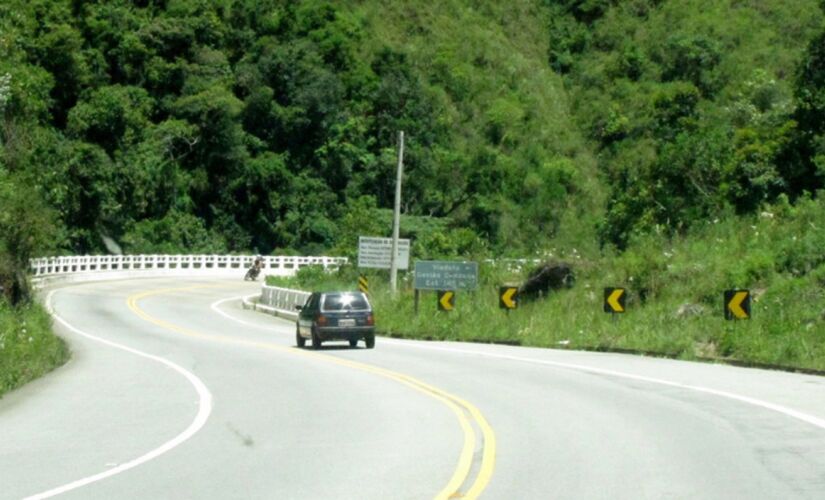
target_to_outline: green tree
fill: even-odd
[[[3,208],[0,212],[0,285],[7,300],[13,305],[29,300],[31,296],[27,278],[30,259],[58,246],[62,243],[54,222],[54,214],[32,188],[6,173],[0,167],[0,204]]]
[[[153,101],[143,88],[115,85],[96,89],[74,107],[69,114],[67,129],[69,135],[99,145],[112,157],[116,151],[130,147],[142,140],[144,132],[150,123],[148,119],[153,107]]]
[[[60,22],[56,19],[49,19],[45,24],[45,29],[43,34],[34,39],[34,46],[30,56],[33,62],[50,72],[60,85],[55,85],[52,89],[51,95],[53,100],[51,110],[56,125],[60,127],[65,125],[69,110],[74,106],[82,90],[92,82],[92,75],[83,51],[83,39],[79,31],[71,25]],[[51,12],[47,18],[55,16],[56,12]]]
[[[199,215],[209,221],[214,214],[210,208],[217,201],[220,192],[217,187],[225,186],[230,173],[246,160],[247,152],[244,142],[244,133],[238,122],[242,109],[242,103],[229,90],[216,85],[193,95],[182,96],[174,103],[173,112],[176,118],[183,120],[195,126],[197,131],[197,138],[192,147],[192,152],[183,159],[182,163],[189,173],[190,184],[189,191]]]
[[[192,215],[173,210],[160,218],[143,220],[129,224],[122,240],[124,250],[129,253],[138,254],[174,254],[184,251],[193,253],[212,254],[222,254],[227,252],[228,246],[222,236],[208,230],[205,226],[203,220]]]
[[[702,91],[705,96],[712,95],[719,85],[718,76],[715,71],[721,60],[722,49],[718,41],[703,35],[690,35],[679,34],[670,37],[664,45],[663,62],[663,78],[667,81],[681,80],[690,82]]]
[[[793,144],[786,153],[784,160],[780,165],[782,169],[782,175],[786,179],[793,194],[800,194],[805,191],[812,193],[825,187],[825,30],[811,41],[800,65],[794,92],[796,103],[794,118],[798,124]]]

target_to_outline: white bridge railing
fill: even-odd
[[[39,282],[64,279],[73,280],[85,280],[138,277],[145,276],[221,276],[242,278],[248,268],[252,266],[256,256],[252,255],[105,255],[101,256],[74,256],[37,258],[30,261],[31,272],[34,280]],[[263,266],[260,275],[293,276],[300,268],[311,265],[319,265],[327,269],[334,269],[347,263],[347,257],[262,256]]]

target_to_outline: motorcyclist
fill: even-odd
[[[263,266],[263,260],[262,256],[258,255],[255,259],[253,264],[247,272],[244,280],[256,280]]]

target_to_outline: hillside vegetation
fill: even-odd
[[[438,312],[435,292],[422,291],[417,315],[410,275],[403,275],[398,296],[390,294],[384,271],[367,271],[371,296],[376,312],[376,326],[382,334],[407,338],[504,343],[528,346],[632,352],[694,360],[698,359],[825,371],[825,218],[825,201],[803,198],[794,207],[784,197],[758,214],[713,220],[693,225],[686,236],[672,237],[655,233],[636,240],[621,254],[609,253],[593,258],[565,249],[551,248],[554,257],[569,263],[575,272],[575,285],[533,301],[522,300],[517,310],[507,313],[499,308],[499,285],[524,282],[529,268],[503,263],[481,262],[479,289],[456,292],[454,312]],[[359,270],[348,266],[329,276],[320,268],[303,268],[294,279],[268,277],[271,285],[310,290],[355,289]],[[723,291],[734,287],[751,289],[751,320],[726,322],[723,313]],[[619,286],[627,288],[626,313],[614,315],[603,313],[603,288]]]
[[[766,258],[771,271],[739,286],[768,286],[780,305],[793,301],[795,290],[815,282],[820,262],[792,272],[780,265],[795,240],[821,239],[822,221],[790,225],[799,232],[777,232],[760,252],[738,228],[752,226],[762,212],[812,210],[825,183],[825,35],[822,7],[816,0],[513,0],[447,0],[426,6],[401,1],[255,0],[5,0],[0,5],[0,281],[7,303],[24,305],[30,296],[24,273],[29,257],[53,253],[106,253],[105,239],[114,240],[126,253],[287,253],[355,255],[357,235],[389,235],[398,131],[406,132],[402,236],[413,238],[413,258],[574,257],[582,259],[582,273],[620,281],[642,275],[667,286],[644,307],[674,308],[667,290],[679,284],[650,252],[691,247],[683,266],[705,266],[724,248],[715,271]],[[730,275],[709,277],[708,288],[734,286]],[[622,277],[612,272],[630,261],[639,271]],[[626,345],[634,345],[637,334],[628,332]]]
[[[529,255],[555,243],[595,252],[607,243],[623,248],[634,234],[660,230],[677,235],[692,224],[731,210],[747,214],[783,192],[793,198],[821,188],[817,48],[807,44],[821,34],[822,14],[816,2],[742,1],[582,0],[491,2],[446,1],[424,9],[407,2],[200,0],[73,2],[66,0],[9,0],[0,7],[0,91],[2,106],[0,175],[43,202],[42,216],[54,224],[47,250],[77,253],[105,251],[103,236],[112,237],[127,252],[300,252],[351,251],[351,231],[379,229],[342,227],[342,218],[366,210],[371,222],[392,205],[398,130],[406,133],[404,213],[415,219],[404,232],[415,239],[420,253]]]
[[[577,121],[595,149],[610,189],[606,215],[600,230],[602,240],[623,247],[634,234],[663,230],[673,235],[729,209],[748,214],[783,192],[793,197],[823,188],[824,175],[818,160],[821,124],[813,125],[811,110],[821,120],[821,86],[822,14],[815,1],[779,2],[724,0],[655,1],[637,0],[625,2],[552,2],[550,64],[564,76],[572,94]],[[808,41],[818,37],[808,50]]]
[[[594,164],[570,118],[561,80],[546,63],[546,9],[527,1],[475,10],[464,2],[444,2],[426,12],[411,4],[261,1],[78,2],[13,0],[0,7],[2,67],[7,83],[2,159],[5,172],[30,188],[55,210],[61,231],[54,247],[72,252],[103,252],[102,234],[114,238],[127,252],[192,251],[325,252],[346,236],[337,223],[354,207],[387,208],[392,204],[398,130],[406,131],[405,212],[433,225],[461,251],[500,250],[505,239],[515,252],[530,251],[558,233],[565,207],[574,203],[589,211],[598,209]]]

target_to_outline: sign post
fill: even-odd
[[[400,212],[402,185],[403,169],[404,139],[404,131],[399,131],[399,142],[397,176],[393,220],[393,231],[391,243],[391,250],[390,277],[392,293],[395,295],[397,288],[398,253],[397,255],[399,241],[400,219]]]

